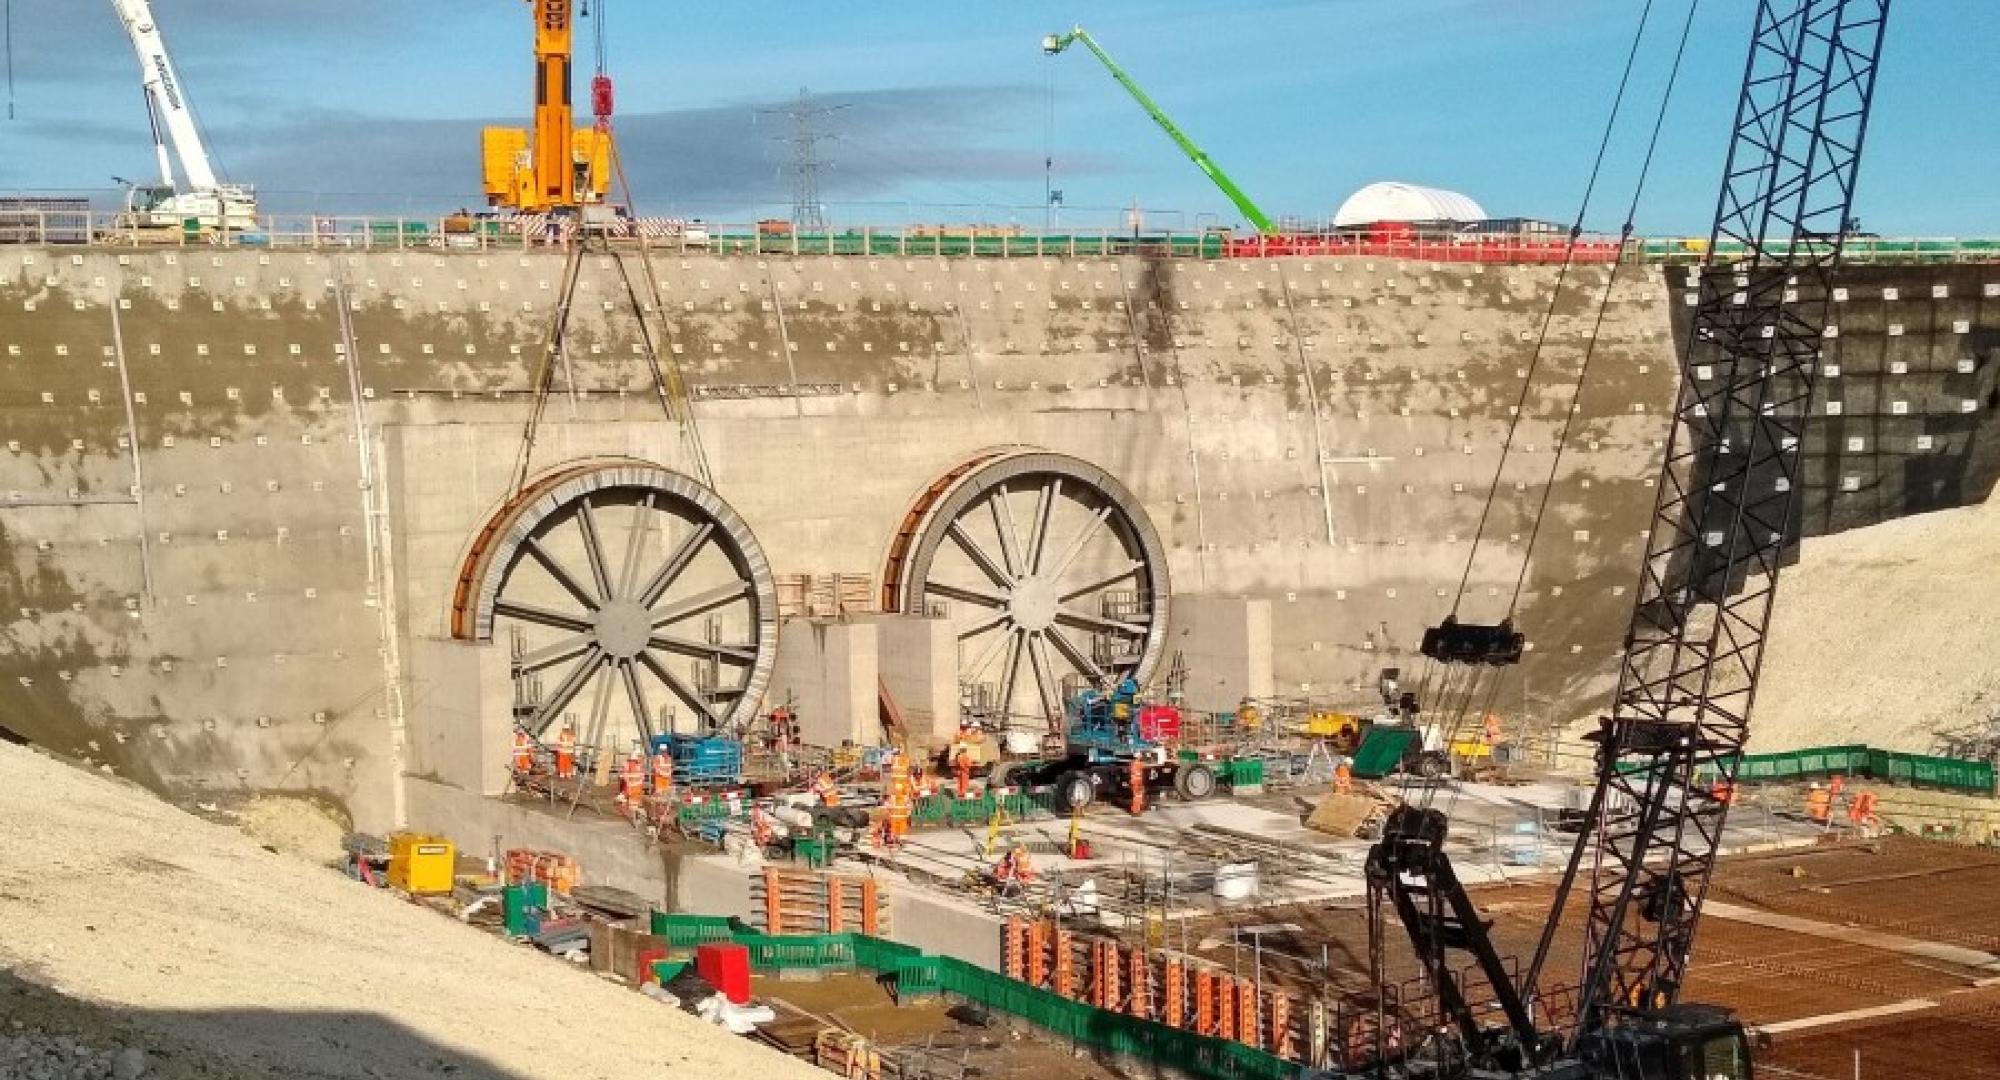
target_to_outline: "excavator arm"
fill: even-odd
[[[1111,75],[1167,134],[1181,150],[1224,194],[1260,233],[1271,234],[1277,231],[1275,224],[1245,192],[1191,140],[1084,28],[1077,26],[1065,34],[1046,36],[1043,41],[1044,54],[1055,56],[1079,41],[1097,58]]]

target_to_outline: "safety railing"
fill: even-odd
[[[1087,258],[1250,259],[1280,257],[1363,257],[1446,263],[1523,264],[1635,262],[1681,266],[1741,254],[1740,247],[1718,246],[1711,253],[1706,239],[1678,237],[1637,238],[1621,243],[1614,235],[1584,234],[1572,249],[1565,233],[1545,231],[1486,232],[1387,226],[1371,229],[1298,231],[1256,236],[1217,229],[1198,232],[1137,232],[1107,229],[1034,232],[1006,224],[855,226],[806,231],[781,223],[736,224],[663,217],[621,218],[585,227],[573,218],[455,214],[433,216],[264,215],[251,230],[216,230],[191,219],[177,228],[134,224],[124,213],[97,210],[0,208],[0,244],[145,248],[177,246],[327,250],[514,250],[561,246],[589,229],[613,241],[670,253],[792,257],[823,256],[974,258]],[[2000,237],[1849,237],[1842,256],[1850,265],[2000,263]]]

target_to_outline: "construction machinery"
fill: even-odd
[[[1066,33],[1046,35],[1041,45],[1045,54],[1053,57],[1080,42],[1097,58],[1116,81],[1128,91],[1135,100],[1203,174],[1211,180],[1261,234],[1274,234],[1279,230],[1271,218],[1196,144],[1171,119],[1082,26],[1078,25]]]
[[[613,181],[613,146],[609,123],[613,91],[609,77],[600,70],[593,82],[593,102],[598,118],[594,127],[574,126],[572,66],[577,0],[526,0],[534,15],[535,101],[532,129],[492,126],[482,129],[483,185],[488,206],[524,214],[582,214],[585,208],[602,205]]]
[[[1368,860],[1369,887],[1377,901],[1393,905],[1450,1033],[1423,1043],[1379,1041],[1374,1063],[1356,1076],[1682,1080],[1749,1080],[1751,1041],[1726,1010],[1679,1002],[1701,908],[1716,861],[1758,678],[1779,567],[1794,535],[1802,440],[1867,123],[1890,0],[1759,0],[1707,262],[1701,269],[1652,525],[1612,712],[1599,723],[1595,790],[1531,964],[1521,973],[1505,963],[1445,850],[1449,821],[1424,798],[1396,809]],[[1423,650],[1448,685],[1520,658],[1512,626],[1448,622],[1426,635]],[[1579,882],[1586,936],[1575,984],[1558,985],[1545,970]]]
[[[256,228],[257,204],[253,187],[222,181],[205,145],[187,93],[174,67],[149,0],[112,0],[112,5],[128,35],[139,61],[160,176],[158,184],[127,183],[124,210],[117,224],[123,229],[171,229],[186,232],[246,231]],[[179,158],[179,176],[174,169],[174,158]]]
[[[1132,804],[1134,776],[1145,787],[1143,805],[1151,805],[1168,791],[1191,801],[1212,796],[1218,784],[1215,766],[1203,760],[1185,760],[1175,752],[1181,719],[1178,707],[1140,702],[1138,683],[1128,677],[1107,691],[1086,690],[1074,696],[1068,705],[1062,755],[1047,758],[999,764],[989,778],[989,788],[1012,785],[1051,786],[1061,811],[1075,813],[1100,798],[1117,798]]]

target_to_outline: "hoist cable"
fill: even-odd
[[[1479,549],[1496,499],[1503,474],[1533,387],[1534,377],[1547,342],[1551,326],[1567,275],[1572,266],[1583,223],[1590,207],[1635,65],[1655,0],[1646,0],[1626,58],[1612,106],[1606,120],[1587,183],[1565,245],[1563,256],[1541,323],[1537,339],[1521,381],[1521,388],[1503,443],[1450,612],[1452,618],[1456,617],[1466,593]]]
[[[1569,407],[1559,428],[1548,473],[1521,557],[1519,572],[1507,610],[1509,618],[1514,614],[1528,578],[1529,567],[1577,411],[1578,402],[1590,368],[1607,314],[1613,288],[1623,263],[1622,257],[1610,270],[1572,389]],[[1691,0],[1680,37],[1621,230],[1621,249],[1634,233],[1634,221],[1654,159],[1670,101],[1680,73],[1700,0]]]
[[[13,0],[5,0],[4,15],[4,38],[8,108],[8,120],[15,120],[15,104],[16,100],[15,81],[13,14]]]

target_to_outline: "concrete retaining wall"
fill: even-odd
[[[450,688],[421,678],[412,654],[446,633],[450,586],[473,532],[506,493],[561,270],[560,255],[11,249],[0,255],[0,725],[184,795],[275,788],[321,791],[376,827],[403,816],[404,731]],[[699,435],[720,492],[753,527],[778,573],[877,575],[895,527],[923,487],[979,449],[1018,442],[1071,454],[1109,468],[1137,494],[1166,542],[1174,593],[1269,601],[1275,690],[1356,696],[1448,608],[1552,289],[1553,270],[1326,259],[1202,262],[659,258],[663,333],[694,391]],[[1594,708],[1613,671],[1673,381],[1676,284],[1631,267],[1618,280],[1519,612],[1534,649],[1503,710],[1560,713]],[[662,419],[615,262],[587,260],[569,363],[543,421],[537,464],[613,452],[689,469],[691,433]],[[1463,615],[1495,619],[1505,605],[1607,267],[1589,267],[1560,298]],[[1991,414],[1925,398],[1931,410],[1904,426],[1955,431],[1919,470],[1927,500],[1973,499],[1992,478]],[[1927,336],[1931,364],[1981,341],[1972,383],[1989,388],[1999,311],[1983,299],[1907,322],[1884,358]],[[1953,270],[1953,298],[1981,295],[1978,268]]]

